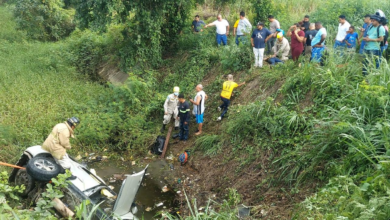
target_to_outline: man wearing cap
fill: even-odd
[[[234,27],[234,30],[233,35],[236,35],[236,39],[235,41],[238,46],[240,42],[243,42],[245,44],[247,41],[246,35],[248,35],[252,29],[252,26],[249,21],[245,16],[245,12],[241,11],[240,14],[240,18],[236,27]]]
[[[225,114],[227,113],[229,105],[230,105],[230,99],[232,95],[233,90],[236,88],[241,86],[245,84],[245,82],[238,84],[237,83],[233,81],[233,75],[229,74],[227,78],[229,79],[223,83],[223,89],[220,95],[221,99],[221,100],[223,103],[222,105],[218,107],[219,112],[220,111],[223,110],[221,116],[217,118],[217,121],[221,121]]]
[[[274,47],[272,48],[273,50],[274,55],[268,59],[268,61],[272,66],[278,63],[283,63],[288,60],[288,58],[290,50],[290,45],[287,39],[285,38],[284,37],[282,33],[278,33],[277,36],[277,40]]]
[[[275,19],[273,15],[269,15],[268,18],[269,23],[270,21],[270,31],[273,35],[267,42],[267,54],[271,54],[271,51],[275,43],[277,35],[276,30],[279,29],[280,29],[280,25],[279,21]]]
[[[53,157],[58,164],[62,166],[66,170],[70,170],[71,166],[71,161],[66,151],[67,150],[71,149],[70,137],[74,138],[74,130],[80,122],[78,118],[73,117],[62,123],[55,125],[51,132],[45,141],[42,145],[42,149],[49,152]],[[77,178],[73,175],[68,179],[74,180]]]
[[[371,18],[370,16],[372,25],[370,26],[366,36],[362,40],[366,42],[364,48],[364,54],[366,54],[366,59],[363,60],[363,75],[367,75],[367,69],[366,69],[370,62],[369,61],[375,59],[376,68],[379,68],[380,59],[379,59],[381,55],[380,50],[380,44],[383,40],[385,35],[385,31],[384,26],[380,25],[381,19],[382,18],[376,15],[372,15]]]
[[[254,30],[251,36],[251,43],[255,57],[255,62],[254,66],[256,67],[260,67],[260,69],[263,65],[263,61],[264,49],[265,49],[267,40],[273,34],[266,28],[264,28],[264,23],[260,22],[257,25],[257,29]]]
[[[229,24],[227,20],[223,19],[222,18],[221,14],[218,14],[217,19],[217,20],[211,23],[204,26],[204,28],[206,28],[212,26],[216,26],[216,33],[217,31],[216,38],[217,44],[220,45],[222,41],[223,45],[227,45],[227,36],[229,33]]]
[[[167,124],[169,124],[170,121],[173,116],[175,120],[175,130],[178,130],[179,126],[179,120],[177,119],[178,111],[178,97],[180,90],[180,88],[176,86],[173,90],[173,93],[167,96],[167,97],[164,104],[164,116],[163,125],[160,131],[162,132],[164,131]]]
[[[190,115],[190,107],[189,103],[185,100],[184,96],[181,92],[178,97],[179,99],[179,103],[178,110],[179,108],[178,118],[180,121],[180,126],[179,139],[183,141],[186,141],[188,138],[189,129]]]
[[[339,22],[338,31],[335,40],[334,49],[337,49],[339,46],[342,50],[343,49],[346,47],[346,43],[344,41],[348,31],[349,31],[349,27],[351,26],[347,20],[346,22],[346,18],[345,15],[340,15],[339,18]]]
[[[325,28],[323,27],[321,22],[316,22],[315,25],[316,31],[317,29],[317,33],[314,37],[311,42],[312,50],[311,61],[314,62],[321,62],[323,53],[325,50],[325,41],[327,34],[327,32]]]

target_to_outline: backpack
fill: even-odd
[[[380,42],[380,47],[383,47],[386,43],[389,36],[389,32],[385,29],[385,34],[384,38],[382,42]],[[379,39],[379,31],[380,27],[384,27],[381,25],[380,24],[377,28],[377,35]],[[372,24],[370,29],[373,27]]]
[[[152,153],[157,155],[161,155],[163,151],[166,138],[163,136],[158,136],[154,144],[152,145],[151,150]]]

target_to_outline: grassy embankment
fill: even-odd
[[[22,31],[16,31],[13,17],[11,12],[12,8],[1,6],[0,11],[1,16],[0,23],[0,48],[1,52],[0,61],[0,98],[1,102],[0,109],[0,136],[1,140],[0,161],[13,163],[25,147],[41,144],[54,124],[62,121],[73,114],[81,114],[74,109],[80,103],[87,103],[105,93],[107,89],[102,85],[90,81],[85,77],[77,73],[73,67],[68,64],[64,58],[65,53],[63,49],[67,45],[63,42],[52,43],[28,41]],[[5,167],[0,167],[1,171]]]

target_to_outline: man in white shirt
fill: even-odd
[[[211,23],[204,26],[204,28],[206,28],[212,26],[216,26],[216,30],[217,34],[216,36],[217,44],[220,45],[222,40],[223,45],[227,45],[227,36],[229,33],[229,24],[227,20],[221,18],[223,17],[219,14],[217,17],[217,20]]]
[[[339,23],[337,35],[335,39],[334,49],[335,47],[335,49],[339,47],[344,48],[346,47],[346,43],[344,41],[350,26],[351,26],[349,22],[347,20],[346,22],[346,17],[344,15],[340,15],[339,18]]]
[[[238,46],[241,41],[243,44],[247,44],[245,43],[248,42],[246,35],[249,35],[252,29],[252,26],[248,19],[245,16],[245,12],[241,11],[240,13],[240,17],[239,22],[237,28],[237,32],[236,39],[235,41]]]

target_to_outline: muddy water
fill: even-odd
[[[172,212],[175,208],[174,200],[175,198],[175,193],[167,183],[167,179],[169,179],[172,174],[171,168],[169,164],[162,160],[155,161],[150,161],[145,177],[139,190],[135,201],[137,205],[138,209],[137,217],[145,219],[159,219],[161,211],[165,211]],[[96,170],[97,175],[103,178],[107,185],[115,186],[114,190],[117,194],[120,189],[122,182],[118,177],[122,174],[132,174],[141,171],[149,163],[132,165],[131,162],[113,161],[88,163],[88,167]],[[168,187],[169,191],[165,192],[162,191],[164,186]]]

